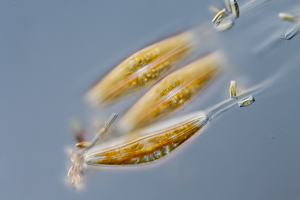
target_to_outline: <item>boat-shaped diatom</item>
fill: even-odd
[[[134,140],[129,140],[129,142],[109,148],[98,151],[94,153],[90,153],[85,156],[85,160],[86,164],[91,165],[129,165],[144,164],[152,162],[157,160],[169,154],[178,147],[198,132],[201,128],[205,126],[208,121],[207,115],[201,115],[185,121],[183,122],[160,131],[154,132],[143,137],[140,137]]]
[[[218,74],[221,65],[224,65],[223,57],[220,52],[215,52],[207,55],[170,74],[163,79],[154,86],[143,96],[123,115],[118,124],[118,129],[122,132],[128,132],[133,130],[150,124],[168,115],[181,108],[207,86],[210,81]]]
[[[145,48],[133,54],[122,62],[111,71],[101,80],[97,83],[87,92],[86,97],[88,101],[95,105],[111,103],[144,87],[152,83],[160,78],[164,75],[174,66],[185,58],[192,50],[195,44],[195,33],[192,31],[187,31],[180,34],[170,37]]]

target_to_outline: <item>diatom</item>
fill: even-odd
[[[250,105],[254,100],[253,96],[241,101],[238,99],[243,99],[251,93],[260,92],[268,85],[258,85],[236,97],[225,101],[210,108],[205,112],[200,111],[172,120],[162,122],[152,126],[137,130],[131,133],[133,137],[122,136],[118,143],[114,143],[107,145],[103,144],[103,146],[85,154],[83,156],[84,163],[91,165],[133,165],[150,163],[155,161],[168,155],[201,130],[213,119],[221,113],[229,109],[238,102],[244,102],[243,106]]]
[[[230,82],[229,92],[230,94],[230,98],[236,98],[236,85],[237,85],[236,81],[232,80]]]
[[[296,19],[292,14],[286,13],[279,13],[278,16],[280,19],[290,21],[294,21],[292,22],[296,21]]]
[[[203,116],[194,118],[181,123],[169,128],[165,130],[159,131],[137,139],[121,145],[116,146],[111,148],[105,149],[99,152],[88,154],[85,158],[85,162],[89,165],[131,165],[142,164],[152,162],[157,160],[169,154],[178,147],[186,141],[202,128],[208,121],[208,119],[204,114]],[[141,146],[141,148],[137,147]]]
[[[226,9],[221,10],[219,13],[216,14],[216,15],[213,19],[212,21],[217,27],[227,15]]]
[[[81,148],[85,148],[89,146],[89,142],[85,141],[81,141],[83,142],[78,142],[76,145],[76,147]]]
[[[239,16],[239,7],[236,1],[237,0],[229,0],[230,2],[232,13],[237,19]]]
[[[127,132],[137,128],[139,128],[154,122],[164,117],[181,108],[185,104],[199,93],[217,74],[221,66],[225,64],[219,51],[205,56],[174,72],[163,79],[153,87],[130,108],[121,119],[118,125],[120,130],[123,132]]]
[[[182,33],[166,39],[147,47],[135,53],[126,59],[117,66],[87,92],[86,97],[90,102],[96,105],[104,103],[110,103],[136,91],[148,85],[166,74],[168,70],[187,56],[193,49],[195,40],[193,31],[188,31],[183,33]]]
[[[251,96],[247,98],[238,102],[238,105],[241,107],[245,107],[251,105],[255,100],[253,96]]]
[[[112,114],[112,115],[104,126],[86,147],[77,151],[72,153],[71,158],[72,165],[68,172],[68,177],[71,183],[74,187],[79,188],[83,180],[83,176],[84,168],[88,165],[93,165],[97,166],[106,165],[134,165],[152,163],[168,155],[181,146],[187,141],[200,133],[199,131],[203,130],[212,119],[229,109],[242,99],[251,94],[256,94],[261,91],[272,83],[271,81],[267,81],[252,88],[236,97],[224,101],[208,109],[204,112],[200,111],[183,116],[172,120],[166,121],[141,129],[135,131],[129,134],[105,142],[100,145],[94,146],[99,140],[99,136],[107,130],[116,118],[118,114]]]

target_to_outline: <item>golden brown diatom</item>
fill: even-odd
[[[221,64],[221,57],[219,51],[205,56],[178,70],[167,76],[154,86],[130,108],[121,119],[118,125],[120,132],[129,132],[134,129],[142,127],[169,115],[180,108],[199,93],[215,76],[218,72]]]
[[[186,141],[197,132],[208,122],[208,118],[204,115],[205,116],[197,117],[192,119],[164,130],[160,131],[154,133],[137,139],[127,143],[90,154],[85,156],[85,162],[89,165],[131,165],[147,163],[152,162],[161,158],[167,155]]]
[[[86,98],[92,103],[97,105],[103,103],[110,103],[138,90],[164,75],[168,70],[187,56],[194,46],[194,32],[185,32],[161,41],[143,49],[135,53],[121,63],[90,89],[87,93]]]

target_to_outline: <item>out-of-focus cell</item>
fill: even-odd
[[[135,53],[121,63],[110,72],[87,92],[86,97],[88,101],[95,105],[106,103],[106,104],[111,103],[127,95],[139,90],[144,87],[157,80],[164,75],[174,66],[185,58],[192,50],[195,44],[195,33],[192,31],[188,31],[166,39],[147,47]]]
[[[236,98],[236,88],[237,82],[235,80],[231,80],[230,83],[229,91],[230,95],[230,98]]]
[[[238,102],[239,107],[245,107],[251,105],[255,100],[253,96],[251,96],[247,98]]]
[[[88,147],[90,143],[86,141],[83,141],[78,143],[77,142],[76,147],[80,148],[84,148]]]
[[[79,143],[85,140],[86,133],[84,129],[82,127],[80,123],[77,119],[70,119],[69,122],[69,126],[71,130],[74,135],[74,137],[77,143]]]
[[[228,0],[230,1],[231,11],[232,9],[232,13],[237,19],[239,16],[239,7],[236,1],[237,0]]]
[[[202,91],[205,86],[217,75],[221,66],[225,63],[220,52],[214,52],[203,57],[191,63],[185,67],[174,72],[163,79],[153,87],[130,108],[121,119],[118,126],[120,129],[127,132],[134,129],[145,126],[166,116],[179,109]]]
[[[226,9],[221,10],[218,14],[215,14],[217,15],[213,18],[212,22],[217,26],[220,24],[227,15]]]
[[[221,11],[223,10],[218,7],[214,5],[211,5],[209,8],[210,12],[215,13],[213,14],[217,14]]]
[[[230,12],[232,11],[231,7],[230,2],[229,0],[223,0],[223,2],[227,11]]]
[[[280,19],[290,21],[294,21],[292,22],[296,21],[295,15],[294,17],[292,14],[286,13],[279,13],[278,16]]]

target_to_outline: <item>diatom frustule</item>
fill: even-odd
[[[150,124],[164,117],[165,117],[179,109],[187,103],[194,97],[198,95],[218,73],[221,67],[226,63],[224,60],[221,52],[215,52],[207,55],[174,72],[163,79],[154,86],[130,108],[123,116],[118,124],[118,129],[122,132],[127,132]]]
[[[182,33],[166,39],[147,47],[135,53],[126,59],[117,66],[87,92],[86,97],[90,102],[96,105],[106,103],[111,103],[148,85],[164,75],[174,66],[187,56],[192,50],[195,44],[195,33],[191,30],[186,32]]]
[[[208,122],[208,118],[205,116],[201,117],[197,117],[193,119],[186,121],[164,130],[156,132],[121,145],[98,152],[86,155],[85,162],[89,165],[125,165],[140,164],[152,162],[161,158],[167,155],[187,140],[197,132]]]

